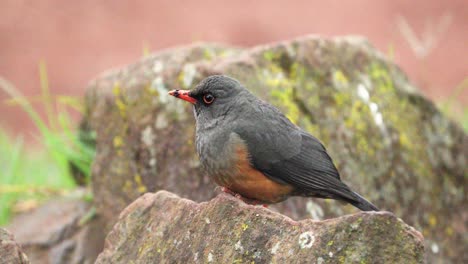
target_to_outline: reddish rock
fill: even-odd
[[[117,223],[106,239],[105,249],[98,257],[96,264],[114,263],[334,263],[424,263],[424,247],[423,238],[421,234],[390,213],[386,212],[360,213],[323,221],[306,220],[296,221],[260,206],[250,206],[227,194],[221,194],[209,202],[199,203],[184,199],[165,191],[154,193],[147,193],[128,206],[121,214]]]
[[[354,37],[324,39],[313,35],[298,39],[241,50],[206,44],[177,48],[153,55],[127,67],[107,72],[92,82],[87,93],[85,127],[95,131],[97,152],[92,171],[92,185],[97,210],[110,228],[123,208],[143,193],[149,191],[167,190],[197,202],[206,201],[216,195],[215,186],[200,169],[194,145],[194,122],[191,106],[167,96],[167,91],[173,89],[189,89],[206,76],[215,73],[223,73],[238,79],[256,95],[278,107],[294,122],[323,141],[346,183],[379,207],[392,212],[420,230],[426,238],[428,258],[431,262],[458,263],[466,262],[464,242],[466,216],[465,211],[465,175],[468,153],[468,138],[462,129],[447,118],[409,82],[406,76],[392,61],[388,60],[365,40]],[[324,219],[356,212],[356,209],[336,202],[317,199],[293,198],[271,208],[296,220],[307,218]]]
[[[26,264],[30,263],[26,255],[23,251],[19,244],[15,241],[13,235],[6,230],[0,227],[0,264]]]
[[[89,202],[78,199],[63,199],[61,200],[51,201],[32,211],[18,215],[12,221],[8,228],[14,233],[18,242],[23,248],[28,255],[30,260],[34,263],[71,264],[88,263],[93,263],[97,256],[102,251],[105,234],[103,231],[103,225],[100,219],[95,216]]]

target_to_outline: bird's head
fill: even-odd
[[[193,90],[173,90],[168,93],[177,98],[184,100],[193,104],[195,116],[198,122],[201,120],[213,120],[225,116],[230,110],[234,109],[238,104],[242,94],[250,94],[237,80],[223,75],[214,75],[202,80]]]

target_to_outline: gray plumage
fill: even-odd
[[[338,199],[348,202],[360,209],[367,211],[379,209],[352,190],[340,180],[340,176],[325,148],[318,139],[295,125],[275,107],[257,98],[236,80],[226,76],[216,75],[205,79],[190,92],[190,96],[197,99],[193,109],[196,120],[196,144],[201,163],[210,175],[223,175],[233,169],[234,155],[234,145],[242,143],[247,146],[252,166],[267,177],[276,182],[293,186],[295,190],[291,195]],[[209,93],[215,98],[213,103],[207,104],[203,102],[203,96]]]

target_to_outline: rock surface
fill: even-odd
[[[30,263],[26,255],[23,251],[19,245],[14,239],[13,235],[6,230],[0,227],[0,264],[25,264]]]
[[[106,239],[105,249],[99,256],[96,263],[100,264],[109,263],[409,263],[424,263],[424,248],[422,235],[388,212],[370,213],[360,213],[323,221],[305,220],[297,222],[287,217],[260,206],[247,205],[239,200],[227,194],[222,194],[210,201],[198,204],[165,191],[155,193],[147,193],[138,199],[123,211],[118,222]]]
[[[392,212],[423,232],[426,238],[428,258],[431,262],[455,263],[468,262],[468,256],[464,245],[467,240],[466,224],[468,216],[465,209],[466,199],[466,158],[468,154],[468,138],[462,129],[442,115],[432,103],[419,94],[399,68],[361,39],[352,37],[329,39],[310,36],[300,39],[242,50],[205,44],[200,44],[166,51],[124,68],[106,73],[92,82],[87,94],[87,114],[82,125],[96,132],[96,157],[92,171],[92,183],[97,210],[104,218],[109,228],[123,208],[144,192],[164,189],[196,201],[205,201],[215,196],[215,187],[200,169],[194,146],[194,119],[189,105],[166,96],[169,89],[189,89],[204,77],[216,73],[223,73],[238,79],[255,94],[278,107],[294,122],[323,141],[340,172],[344,181],[379,207]],[[312,218],[321,219],[339,216],[356,211],[350,206],[344,206],[338,202],[315,199],[292,198],[272,208],[295,219]]]
[[[30,212],[24,213],[19,215],[14,218],[8,228],[15,235],[18,242],[23,248],[33,263],[74,264],[79,264],[94,263],[97,256],[102,250],[104,241],[105,234],[102,227],[103,225],[99,218],[94,217],[89,203],[79,199],[64,199],[49,202]]]

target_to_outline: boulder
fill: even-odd
[[[174,194],[164,191],[156,193],[147,193],[128,206],[121,214],[117,223],[107,237],[104,250],[97,259],[96,264],[115,263],[424,263],[424,240],[421,234],[390,213],[386,212],[359,213],[322,221],[308,220],[296,221],[260,206],[248,205],[227,194],[222,194],[208,202],[199,203],[180,198]]]
[[[104,242],[103,224],[100,219],[96,217],[90,203],[79,199],[66,199],[62,199],[51,201],[29,212],[23,213],[13,218],[11,223],[8,227],[15,235],[18,242],[23,248],[28,255],[30,260],[34,263],[69,264],[78,264],[94,263],[97,256],[102,250]]]
[[[19,244],[15,241],[13,235],[6,230],[0,227],[0,264],[26,264],[30,263],[26,255],[23,251]]]
[[[143,193],[164,189],[198,202],[209,200],[216,195],[215,186],[201,170],[194,146],[194,121],[190,104],[168,97],[167,91],[173,89],[189,89],[206,76],[220,73],[232,76],[240,81],[256,95],[278,107],[295,123],[313,134],[323,141],[341,174],[342,179],[358,192],[381,208],[392,212],[422,232],[426,239],[428,259],[433,262],[456,263],[468,261],[463,242],[467,240],[465,207],[466,171],[466,158],[468,154],[468,137],[461,128],[446,117],[410,83],[402,71],[363,39],[354,37],[326,39],[314,36],[307,36],[299,39],[245,49],[238,49],[200,43],[159,53],[126,67],[108,72],[91,82],[86,98],[86,113],[83,122],[88,129],[96,133],[96,157],[92,170],[92,186],[97,210],[105,220],[109,229],[123,208]],[[329,200],[292,198],[271,208],[296,220],[307,218],[325,219],[357,211],[354,207]]]

